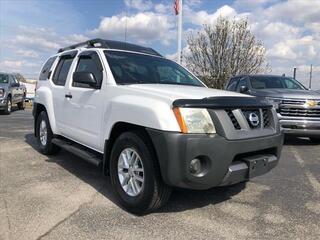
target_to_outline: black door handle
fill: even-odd
[[[72,96],[71,94],[67,94],[66,93],[65,98],[70,98],[71,100]]]

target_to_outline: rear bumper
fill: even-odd
[[[286,134],[294,135],[299,136],[306,136],[304,137],[313,136],[320,136],[320,119],[311,119],[291,118],[286,118],[279,116],[279,119],[282,131]]]
[[[233,184],[250,179],[252,177],[264,174],[276,166],[279,160],[283,142],[283,134],[279,134],[271,136],[243,140],[229,141],[218,135],[186,134],[158,131],[159,130],[148,129],[149,134],[153,142],[159,161],[162,177],[166,184],[178,187],[194,189],[208,189],[215,186]],[[190,173],[189,167],[191,160],[197,158],[205,160],[205,170],[201,176],[196,176]],[[258,171],[250,170],[253,166]]]

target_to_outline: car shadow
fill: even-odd
[[[198,191],[182,189],[174,189],[168,203],[162,208],[155,212],[179,212],[204,207],[211,204],[216,204],[228,200],[243,190],[247,184],[243,183],[240,183],[235,185],[226,187],[218,187],[207,190]],[[62,150],[56,155],[48,156],[47,162],[57,164],[66,170],[91,186],[104,196],[121,208],[116,198],[113,193],[109,177],[104,176],[101,169],[92,165],[68,152]],[[27,134],[25,137],[25,142],[38,151],[36,139],[33,134]]]
[[[11,113],[12,113],[19,110],[17,106],[12,106]],[[0,113],[0,115],[9,115],[5,113],[4,110],[1,110]]]
[[[319,144],[311,142],[308,137],[300,137],[292,136],[288,135],[290,136],[285,136],[284,143],[284,145],[299,146],[310,146],[319,145]]]

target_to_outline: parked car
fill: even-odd
[[[266,98],[271,102],[277,111],[279,120],[281,124],[281,127],[286,134],[309,137],[311,141],[318,143],[320,142],[320,93],[315,92],[308,89],[295,79],[288,77],[272,75],[239,75],[231,78],[228,83],[226,89],[232,91],[243,93]]]
[[[25,107],[25,104],[26,90],[25,86],[19,82],[16,78],[14,74],[4,73],[0,73],[0,110],[5,112],[6,114],[10,114],[12,109],[12,104],[17,104],[18,108],[22,111]]]
[[[279,127],[276,112],[268,102],[250,96],[218,90],[209,89],[191,73],[178,64],[163,57],[153,49],[127,43],[107,40],[96,39],[62,49],[47,60],[42,69],[37,86],[34,102],[34,130],[40,150],[43,154],[54,154],[61,148],[65,149],[97,166],[101,166],[105,174],[109,173],[112,186],[121,205],[129,211],[138,214],[147,213],[162,206],[169,198],[172,187],[196,189],[207,189],[218,186],[235,184],[266,173],[277,165],[282,147],[283,137]]]

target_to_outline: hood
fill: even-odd
[[[160,84],[133,84],[131,85],[127,85],[130,89],[134,89],[139,91],[139,90],[144,92],[147,94],[151,94],[158,97],[164,97],[169,99],[173,101],[179,99],[200,99],[210,97],[221,97],[219,96],[230,97],[234,96],[237,97],[248,97],[248,95],[227,91],[208,88],[204,87],[186,86],[182,85]]]
[[[254,90],[250,93],[253,95],[261,97],[271,97],[280,98],[299,99],[320,99],[320,93],[310,90],[303,90],[283,89],[260,89],[258,90]]]

